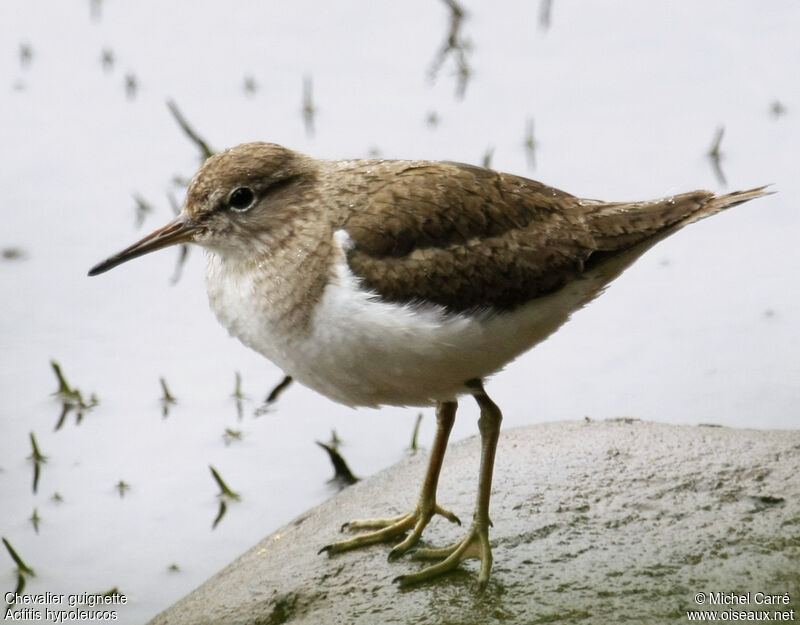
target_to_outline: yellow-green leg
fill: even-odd
[[[389,519],[373,519],[352,521],[344,525],[342,529],[372,529],[377,530],[350,539],[333,543],[320,550],[333,554],[377,543],[391,540],[411,530],[409,535],[389,552],[390,559],[403,554],[418,541],[424,529],[430,521],[434,514],[440,514],[452,522],[460,524],[459,520],[453,513],[438,506],[436,502],[436,490],[444,456],[458,405],[454,400],[437,404],[437,428],[426,474],[416,507],[409,513]]]
[[[414,559],[434,559],[440,561],[415,573],[401,576],[396,579],[402,586],[426,581],[456,568],[460,563],[469,558],[477,558],[481,560],[481,567],[478,579],[478,590],[483,590],[488,582],[492,563],[492,555],[489,543],[488,532],[490,526],[489,509],[494,461],[502,417],[500,409],[486,394],[480,380],[471,380],[467,384],[480,407],[481,412],[478,424],[481,437],[481,457],[476,507],[472,524],[463,539],[447,547],[439,549],[418,549],[413,554]]]

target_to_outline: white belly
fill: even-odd
[[[509,313],[465,315],[446,314],[440,309],[380,302],[371,293],[361,290],[345,264],[337,267],[337,279],[327,287],[314,317],[311,332],[305,340],[298,342],[291,363],[286,366],[300,381],[337,401],[352,405],[430,405],[469,392],[464,383],[475,378],[482,379],[498,371],[507,363],[547,336],[565,321],[571,311],[580,306],[586,292],[560,292],[558,297],[547,297]]]
[[[608,281],[608,277],[599,276],[576,280],[552,295],[539,298],[508,313],[446,314],[442,309],[382,302],[373,293],[363,290],[340,254],[330,282],[325,288],[305,328],[287,325],[283,316],[277,314],[246,274],[234,274],[218,257],[209,259],[208,288],[211,305],[223,325],[237,338],[272,361],[299,382],[338,402],[352,406],[405,405],[430,405],[469,392],[464,383],[475,378],[484,379],[556,330],[570,315],[597,294]]]

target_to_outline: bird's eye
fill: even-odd
[[[230,208],[237,211],[246,211],[252,206],[255,196],[254,192],[249,187],[240,187],[233,190],[230,194],[228,201]]]

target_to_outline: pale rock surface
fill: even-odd
[[[331,557],[317,553],[321,547],[339,538],[339,526],[349,519],[393,515],[411,508],[424,472],[427,456],[422,452],[348,489],[269,536],[193,592],[151,621],[151,625],[407,624],[578,623],[652,623],[687,622],[686,611],[705,608],[720,611],[729,606],[695,604],[697,592],[752,593],[753,603],[735,609],[793,609],[796,622],[800,617],[800,431],[765,431],[666,425],[630,420],[544,423],[502,432],[498,451],[492,505],[494,566],[491,581],[483,596],[473,592],[477,561],[433,584],[401,591],[392,579],[421,565],[405,557],[389,563],[385,544]],[[475,495],[480,441],[473,437],[450,447],[444,466],[438,501],[469,523]],[[427,543],[440,544],[457,540],[463,530],[437,517],[424,536]],[[790,594],[791,604],[775,606],[755,605],[755,593]]]

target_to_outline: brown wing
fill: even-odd
[[[606,202],[584,200],[528,179],[459,163],[376,161],[359,168],[357,198],[369,198],[366,206],[351,205],[343,225],[354,243],[346,258],[352,271],[363,280],[364,285],[389,302],[431,302],[456,313],[488,308],[507,311],[538,297],[552,293],[587,269],[620,258],[608,276],[609,281],[652,245],[690,223],[768,193],[763,187],[716,196],[708,191],[693,191],[655,201],[637,202]]]
[[[566,193],[534,181],[481,168],[455,163],[411,163],[389,162],[367,172],[389,182],[370,189],[368,206],[354,208],[344,225],[354,244],[347,257],[351,270],[363,280],[364,286],[376,292],[385,300],[395,302],[415,301],[437,304],[454,313],[484,308],[508,310],[537,297],[553,292],[581,272],[585,261],[596,247],[581,213],[569,210],[579,207],[579,199]]]

